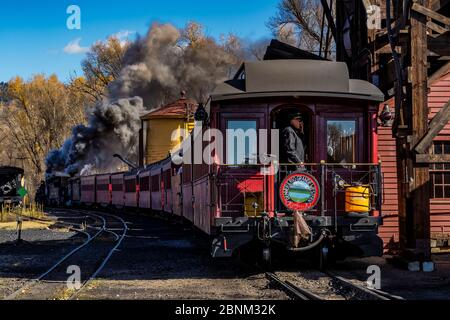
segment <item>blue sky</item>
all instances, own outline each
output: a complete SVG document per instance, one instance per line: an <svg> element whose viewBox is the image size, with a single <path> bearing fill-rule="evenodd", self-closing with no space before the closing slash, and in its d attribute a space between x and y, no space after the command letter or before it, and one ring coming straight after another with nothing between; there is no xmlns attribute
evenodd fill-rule
<svg viewBox="0 0 450 320"><path fill-rule="evenodd" d="M180 27L192 20L205 24L207 34L215 37L231 32L245 38L254 39L271 35L265 24L276 11L278 0L164 0L128 0L124 1L106 0L58 0L50 1L2 0L0 7L0 81L7 81L17 75L27 79L36 73L55 74L65 82L74 71L80 74L80 62L85 54L69 54L63 50L71 42L81 38L79 43L81 47L89 47L93 42L104 39L109 35L122 31L132 31L144 35L152 21L168 22ZM81 8L81 30L67 30L66 21L69 16L66 12L67 7L74 4ZM134 39L135 34L129 36Z"/></svg>

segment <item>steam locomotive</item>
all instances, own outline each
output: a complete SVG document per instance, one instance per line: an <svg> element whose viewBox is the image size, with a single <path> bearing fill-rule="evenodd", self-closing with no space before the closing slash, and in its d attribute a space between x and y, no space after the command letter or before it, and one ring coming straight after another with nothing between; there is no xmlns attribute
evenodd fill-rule
<svg viewBox="0 0 450 320"><path fill-rule="evenodd" d="M14 167L4 166L0 166L0 206L7 204L16 205L20 203L22 199L18 192L23 185L23 179L24 170L20 168Z"/></svg>
<svg viewBox="0 0 450 320"><path fill-rule="evenodd" d="M382 176L377 147L377 120L378 104L385 99L381 91L366 81L350 79L345 63L314 60L268 60L256 62L245 62L234 77L216 88L205 106L200 105L195 116L196 126L179 149L164 160L125 172L78 177L58 176L47 181L48 203L134 209L144 212L159 212L185 219L211 238L211 253L213 257L230 257L247 243L258 243L265 261L270 261L273 247L281 247L294 254L313 250L319 253L319 260L323 262L332 256L343 257L348 255L369 256L382 255L383 245L377 234L378 227L382 222ZM275 134L286 126L286 115L294 111L302 113L305 125L306 163L283 163L277 156L280 137ZM198 155L209 155L213 161L194 161ZM220 133L223 141L211 149L211 142L218 142Z"/></svg>

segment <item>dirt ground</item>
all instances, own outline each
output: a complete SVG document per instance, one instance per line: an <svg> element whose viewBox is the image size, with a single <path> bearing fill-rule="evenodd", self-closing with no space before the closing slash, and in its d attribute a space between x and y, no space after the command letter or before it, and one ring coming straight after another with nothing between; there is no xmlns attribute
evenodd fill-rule
<svg viewBox="0 0 450 320"><path fill-rule="evenodd" d="M208 240L195 232L189 227L173 222L146 216L124 215L129 230L120 248L115 253L95 280L91 282L72 298L92 300L101 299L193 299L197 300L214 299L289 299L282 291L272 288L262 272L248 266L228 260L211 260L209 253ZM83 241L82 235L62 229L49 229L47 225L29 223L25 226L23 236L26 242L18 247L14 242L15 227L0 228L0 297L4 297L16 290L29 280L43 272L61 256ZM363 285L368 277L367 268L372 265L379 266L381 273L381 290L409 299L450 299L450 254L433 255L437 270L429 273L419 272L410 272L399 268L390 262L390 256L359 259L349 259L336 265L333 272ZM299 267L298 273L312 272L306 267ZM91 251L90 255L100 254Z"/></svg>
<svg viewBox="0 0 450 320"><path fill-rule="evenodd" d="M15 228L4 228L0 229L0 299L4 298L22 286L28 281L42 273L65 254L83 240L74 232L69 231L65 229L48 229L46 224L41 224L27 223L22 232L23 243L16 244L17 236Z"/></svg>
<svg viewBox="0 0 450 320"><path fill-rule="evenodd" d="M267 281L262 273L254 273L243 271L228 261L214 262L209 258L204 238L190 238L188 229L180 233L179 226L172 226L156 221L144 221L145 227L132 230L121 251L115 255L98 279L82 291L76 298L83 299L287 299L282 292L269 289ZM332 271L364 286L369 275L366 271L368 266L375 265L380 266L381 276L381 290L410 299L450 299L450 255L433 255L437 270L430 273L405 271L390 263L390 256L359 259L348 259L337 264ZM308 267L298 269L301 274L311 272Z"/></svg>
<svg viewBox="0 0 450 320"><path fill-rule="evenodd" d="M236 299L287 299L288 297L281 291L268 288L268 282L263 273L248 269L235 264L228 260L218 261L210 259L207 239L193 233L191 229L180 225L146 217L136 217L129 225L130 230L120 250L116 252L97 280L91 283L77 295L75 299Z"/></svg>
<svg viewBox="0 0 450 320"><path fill-rule="evenodd" d="M129 228L127 236L120 247L97 278L75 295L72 299L288 299L283 292L269 288L263 273L258 273L230 262L229 260L221 261L211 260L209 253L208 240L197 234L189 227L146 216L124 215ZM83 241L80 235L62 229L50 230L44 225L30 224L28 229L23 231L24 243L19 246L14 243L15 230L0 230L0 296L5 297L21 287L29 280L42 273L72 248ZM65 296L57 293L50 295L52 288L56 286L55 281L50 281L46 291L40 282L38 289L47 294L41 295L32 292L31 299L64 299ZM94 246L91 251L85 250L88 259L100 254ZM81 269L82 277L87 275L91 270Z"/></svg>
<svg viewBox="0 0 450 320"><path fill-rule="evenodd" d="M369 266L378 266L380 269L381 290L404 298L409 300L436 299L440 299L450 300L450 254L433 254L432 259L435 264L435 271L431 272L421 272L423 271L412 272L402 268L393 262L393 257L389 256L379 257L373 257L361 259L349 259L342 263L337 265L335 271L346 278L351 279L362 284L366 282L370 274L366 273Z"/></svg>
<svg viewBox="0 0 450 320"><path fill-rule="evenodd" d="M40 230L47 229L53 225L54 224L50 222L30 221L23 221L22 226L22 230L26 230L35 229ZM13 230L15 231L17 227L17 222L1 222L0 225L0 230Z"/></svg>

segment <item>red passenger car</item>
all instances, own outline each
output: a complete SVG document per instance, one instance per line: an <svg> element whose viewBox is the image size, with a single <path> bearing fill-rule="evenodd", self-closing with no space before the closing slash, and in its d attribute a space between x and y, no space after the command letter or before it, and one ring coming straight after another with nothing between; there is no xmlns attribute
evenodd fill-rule
<svg viewBox="0 0 450 320"><path fill-rule="evenodd" d="M150 186L151 204L152 210L156 212L162 212L163 208L162 183L163 185L162 176L162 168L160 163L155 163L157 164L152 165L150 169L150 178L151 182Z"/></svg>
<svg viewBox="0 0 450 320"><path fill-rule="evenodd" d="M111 194L112 190L111 179L111 175L109 174L105 174L101 175L97 175L96 178L96 204L101 207L107 207L111 205Z"/></svg>
<svg viewBox="0 0 450 320"><path fill-rule="evenodd" d="M124 203L125 207L132 208L137 208L138 206L139 190L139 185L137 184L137 180L138 170L133 170L130 172L126 173L123 175L124 185L125 186L124 191L125 189L124 196Z"/></svg>
<svg viewBox="0 0 450 320"><path fill-rule="evenodd" d="M90 206L95 205L96 201L96 181L95 176L82 176L81 178L80 176L81 192L81 203Z"/></svg>
<svg viewBox="0 0 450 320"><path fill-rule="evenodd" d="M80 177L74 177L70 179L69 180L69 199L72 205L80 205L81 203L81 186Z"/></svg>
<svg viewBox="0 0 450 320"><path fill-rule="evenodd" d="M331 253L334 257L382 255L383 244L377 233L382 221L382 184L381 165L378 160L377 131L378 102L385 100L383 94L373 85L365 81L350 79L346 65L342 63L314 60L271 60L243 64L234 78L218 86L205 107L200 106L195 115L196 125L189 138L183 142L180 154L183 159L182 164L174 163L171 157L143 168L134 169L127 173L115 173L110 175L111 205L120 208L124 206L179 216L191 222L212 238L212 256L217 257L229 257L245 244L254 242L260 245L263 258L270 261L272 247L277 246L294 253L317 251L322 261L326 261ZM288 130L292 113L300 115L303 120L302 130L296 129L304 147L304 161L297 163L285 158L286 137L281 133ZM106 186L109 175L104 175L96 177L81 177L81 202L85 204L107 204Z"/></svg>
<svg viewBox="0 0 450 320"><path fill-rule="evenodd" d="M161 191L163 211L168 214L173 214L173 205L172 182L173 164L170 157L161 163L162 176L161 177Z"/></svg>
<svg viewBox="0 0 450 320"><path fill-rule="evenodd" d="M150 168L146 168L139 171L138 177L139 185L139 209L150 210L151 210L151 199L150 190L151 184L150 173Z"/></svg>
<svg viewBox="0 0 450 320"><path fill-rule="evenodd" d="M385 98L376 87L365 81L350 79L345 63L311 60L274 60L245 63L235 77L219 86L212 95L205 112L197 113L197 125L203 139L215 128L223 134L224 149L221 155L212 153L217 160L213 165L183 163L181 182L182 216L193 222L198 228L213 236L212 256L231 256L236 249L254 239L263 245L263 256L269 260L272 246L278 244L293 252L302 252L321 247L322 257L331 251L336 254L382 255L382 243L376 234L381 221L381 177L377 151L377 119L378 103ZM287 114L301 113L304 124L305 163L285 163L281 156L283 143L280 132L288 126ZM306 237L299 230L301 224L309 232ZM193 155L204 150L188 149Z"/></svg>
<svg viewBox="0 0 450 320"><path fill-rule="evenodd" d="M115 174L111 174L112 194L112 206L119 209L124 207L124 173L113 173Z"/></svg>

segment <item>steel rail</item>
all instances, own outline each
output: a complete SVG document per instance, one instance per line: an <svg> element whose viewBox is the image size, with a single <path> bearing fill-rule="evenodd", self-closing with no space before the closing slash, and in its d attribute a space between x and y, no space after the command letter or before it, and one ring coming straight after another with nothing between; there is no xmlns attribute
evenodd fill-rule
<svg viewBox="0 0 450 320"><path fill-rule="evenodd" d="M125 239L128 229L127 223L120 217L115 215L104 213L102 214L104 214L114 218L118 220L122 223L123 229L121 236L116 239L116 243L114 247L109 251L107 255L103 260L101 264L89 278L85 281L84 282L81 287L70 296L69 299L73 298L80 293L82 289L86 287L88 283L94 280L103 269L106 265L109 260L112 256L115 251L117 251L123 240Z"/></svg>
<svg viewBox="0 0 450 320"><path fill-rule="evenodd" d="M406 299L400 296L390 294L384 291L378 290L379 289L367 288L370 290L378 294L379 295L383 296L389 299L390 300L406 300Z"/></svg>
<svg viewBox="0 0 450 320"><path fill-rule="evenodd" d="M338 275L331 272L325 273L334 281L339 284L343 287L355 291L359 295L370 298L366 300L403 300L403 298L391 295L387 293L381 294L380 291L371 289L354 283Z"/></svg>
<svg viewBox="0 0 450 320"><path fill-rule="evenodd" d="M282 280L274 274L269 272L264 273L268 279L273 282L280 287L290 296L297 300L324 300L321 297L309 291L299 287L295 285L291 282Z"/></svg>
<svg viewBox="0 0 450 320"><path fill-rule="evenodd" d="M367 287L354 283L347 279L332 272L326 272L323 274L330 278L333 288L337 285L341 288L353 292L353 296L347 299L347 294L339 292L337 292L348 300L380 300L384 301L395 300L406 300L399 296L393 295L383 291ZM269 272L265 272L266 277L293 298L299 300L326 300L326 299L318 295L300 287L288 280L283 280L274 274ZM341 291L343 289L337 289L337 291Z"/></svg>
<svg viewBox="0 0 450 320"><path fill-rule="evenodd" d="M3 299L5 300L14 300L18 296L25 290L29 289L34 285L39 282L45 277L53 271L65 261L70 257L85 247L89 244L95 239L105 230L106 226L106 220L102 217L93 213L92 215L98 218L102 221L102 225L101 229L96 232L93 236L89 236L86 241L82 243L82 244L75 248L65 255L54 264L46 271L36 278L32 279L25 285Z"/></svg>

